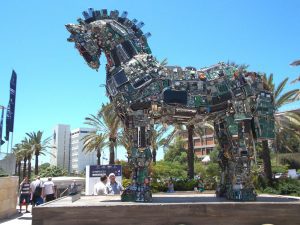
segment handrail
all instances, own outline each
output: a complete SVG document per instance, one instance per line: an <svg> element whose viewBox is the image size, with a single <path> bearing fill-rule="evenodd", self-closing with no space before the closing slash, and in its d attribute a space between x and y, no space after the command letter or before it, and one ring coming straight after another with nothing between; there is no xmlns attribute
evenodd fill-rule
<svg viewBox="0 0 300 225"><path fill-rule="evenodd" d="M66 188L60 195L61 198L63 195L69 188Z"/></svg>

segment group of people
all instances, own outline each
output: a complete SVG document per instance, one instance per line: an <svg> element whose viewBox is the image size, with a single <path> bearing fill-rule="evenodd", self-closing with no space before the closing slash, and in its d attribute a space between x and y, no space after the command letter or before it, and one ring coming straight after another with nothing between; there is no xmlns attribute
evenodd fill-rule
<svg viewBox="0 0 300 225"><path fill-rule="evenodd" d="M41 204L45 201L47 202L55 199L55 191L54 184L51 177L49 177L47 181L43 183L40 179L40 175L39 177L38 175L34 181L30 183L28 177L25 177L23 181L21 182L20 187L20 195L19 199L20 207L20 214L22 209L22 205L25 204L26 210L25 212L28 213L28 207L29 203L31 203L33 207L34 206Z"/></svg>
<svg viewBox="0 0 300 225"><path fill-rule="evenodd" d="M121 183L117 181L116 182L116 177L114 173L110 173L108 177L106 176L108 175L103 175L100 177L100 181L95 184L94 187L94 195L117 195L121 194L124 189Z"/></svg>

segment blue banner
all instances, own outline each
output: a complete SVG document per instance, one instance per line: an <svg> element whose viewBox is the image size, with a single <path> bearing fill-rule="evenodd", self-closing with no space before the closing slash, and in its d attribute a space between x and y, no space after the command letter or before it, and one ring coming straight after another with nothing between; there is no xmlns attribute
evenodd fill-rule
<svg viewBox="0 0 300 225"><path fill-rule="evenodd" d="M15 71L13 69L10 83L10 96L8 105L7 109L6 118L6 136L5 138L8 142L9 138L9 132L13 132L14 130L14 126L15 110L16 92L17 79L17 75Z"/></svg>

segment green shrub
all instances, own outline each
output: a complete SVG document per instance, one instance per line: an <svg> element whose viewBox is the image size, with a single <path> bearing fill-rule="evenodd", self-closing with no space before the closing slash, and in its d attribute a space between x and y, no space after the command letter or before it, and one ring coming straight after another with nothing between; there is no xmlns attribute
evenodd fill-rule
<svg viewBox="0 0 300 225"><path fill-rule="evenodd" d="M272 187L268 187L263 190L264 193L277 194L283 195L287 195L300 196L300 182L299 180L291 179L281 179L274 182L274 183Z"/></svg>
<svg viewBox="0 0 300 225"><path fill-rule="evenodd" d="M156 163L157 164L152 166L152 172L151 177L155 180L159 181L163 181L167 180L171 178L177 178L182 179L186 177L186 170L184 167L184 166L177 162L159 161Z"/></svg>
<svg viewBox="0 0 300 225"><path fill-rule="evenodd" d="M220 175L220 168L218 163L209 163L207 166L206 173L208 177L219 177Z"/></svg>
<svg viewBox="0 0 300 225"><path fill-rule="evenodd" d="M280 154L279 157L281 163L285 165L285 164L288 165L289 170L290 169L300 169L300 153L288 153L286 154Z"/></svg>
<svg viewBox="0 0 300 225"><path fill-rule="evenodd" d="M128 187L131 183L131 179L129 179L123 178L122 181L122 185L124 188Z"/></svg>
<svg viewBox="0 0 300 225"><path fill-rule="evenodd" d="M272 164L272 172L275 173L287 173L288 171L288 165L275 165L273 166Z"/></svg>
<svg viewBox="0 0 300 225"><path fill-rule="evenodd" d="M281 195L293 195L300 196L300 181L292 179L282 179L284 180L279 180L277 185L275 185L279 188L277 188L280 192Z"/></svg>
<svg viewBox="0 0 300 225"><path fill-rule="evenodd" d="M195 161L194 166L195 175L196 175L202 178L202 177L206 177L206 166L201 162Z"/></svg>
<svg viewBox="0 0 300 225"><path fill-rule="evenodd" d="M277 190L271 187L268 187L263 190L264 193L273 194L280 194L280 191Z"/></svg>
<svg viewBox="0 0 300 225"><path fill-rule="evenodd" d="M174 190L177 191L191 191L195 189L193 188L197 186L197 180L193 180L183 179L182 180L178 180L173 182L174 184Z"/></svg>
<svg viewBox="0 0 300 225"><path fill-rule="evenodd" d="M160 192L166 192L168 189L167 184L163 182L151 182L151 189L153 193Z"/></svg>
<svg viewBox="0 0 300 225"><path fill-rule="evenodd" d="M216 178L218 177L205 177L203 181L204 181L204 186L205 190L216 190L218 183Z"/></svg>

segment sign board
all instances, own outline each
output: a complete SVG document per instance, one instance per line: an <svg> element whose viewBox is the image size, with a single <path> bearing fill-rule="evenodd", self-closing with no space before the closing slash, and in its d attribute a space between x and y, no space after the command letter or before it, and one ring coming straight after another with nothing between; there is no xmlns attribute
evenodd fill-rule
<svg viewBox="0 0 300 225"><path fill-rule="evenodd" d="M93 195L94 189L94 185L98 182L100 181L100 177L103 175L107 175L107 177L110 173L114 173L116 176L116 181L122 183L122 166L120 165L87 165L86 168L86 195Z"/></svg>

